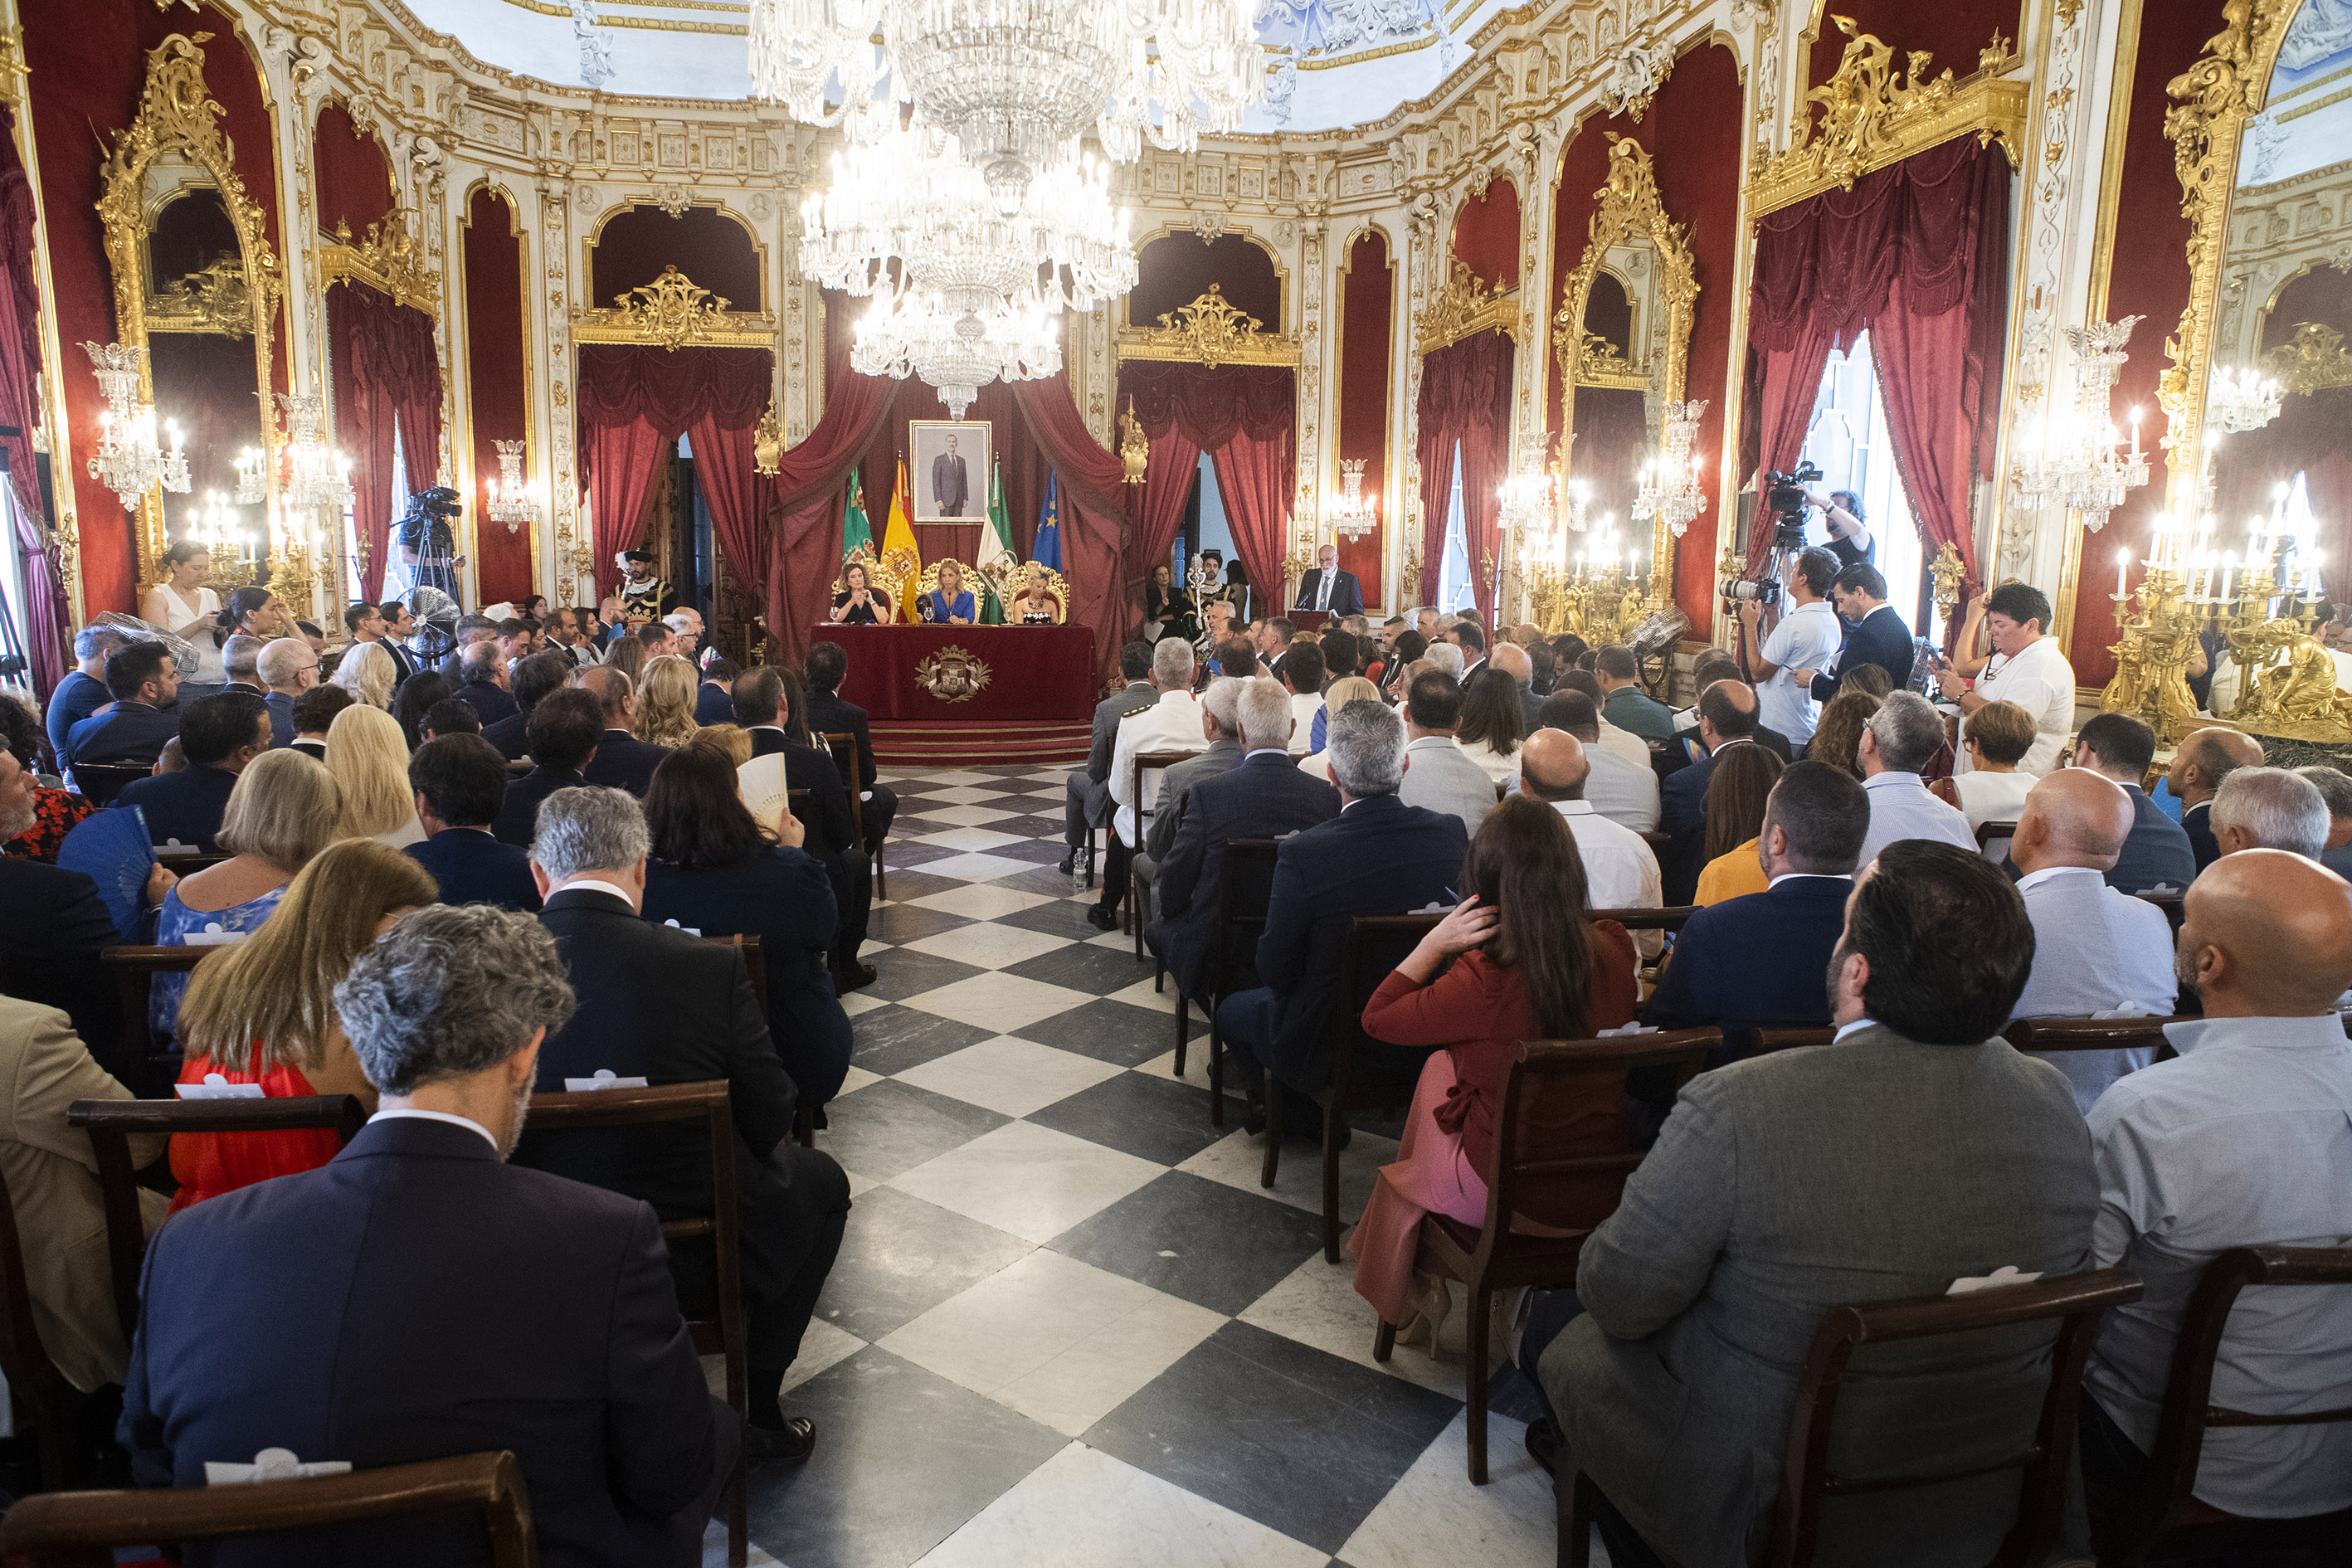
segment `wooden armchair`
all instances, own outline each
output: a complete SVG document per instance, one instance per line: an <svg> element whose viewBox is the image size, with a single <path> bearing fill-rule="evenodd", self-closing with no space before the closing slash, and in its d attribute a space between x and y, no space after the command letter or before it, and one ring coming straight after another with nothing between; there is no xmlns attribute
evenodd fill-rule
<svg viewBox="0 0 2352 1568"><path fill-rule="evenodd" d="M1160 751L1133 753L1129 763L1131 795L1136 824L1136 843L1128 846L1129 879L1122 909L1133 934L1135 957L1139 963L1145 958L1143 936L1148 916L1140 907L1140 888L1132 876L1133 858L1143 852L1150 817L1157 814L1155 803L1147 800L1143 793L1147 770L1163 770L1198 755L1197 751Z"/></svg>
<svg viewBox="0 0 2352 1568"><path fill-rule="evenodd" d="M1279 846L1275 839L1230 840L1222 849L1218 909L1208 956L1208 991L1202 1001L1209 1016L1209 1081L1212 1125L1223 1126L1223 1052L1217 1012L1225 998L1255 984L1255 955L1258 938L1263 934ZM1183 1074L1189 1028L1188 998L1180 984L1175 1004L1177 1077Z"/></svg>
<svg viewBox="0 0 2352 1568"><path fill-rule="evenodd" d="M141 1096L169 1095L182 1064L179 1052L159 1052L149 1017L151 982L156 973L190 973L205 957L222 949L213 945L132 945L106 946L100 952L100 963L116 977L123 1026L121 1051L122 1059L144 1068L145 1082L127 1085Z"/></svg>

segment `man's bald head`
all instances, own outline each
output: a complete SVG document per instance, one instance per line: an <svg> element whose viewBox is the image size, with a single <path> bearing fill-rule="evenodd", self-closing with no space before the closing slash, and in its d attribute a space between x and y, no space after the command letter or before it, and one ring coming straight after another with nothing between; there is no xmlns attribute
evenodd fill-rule
<svg viewBox="0 0 2352 1568"><path fill-rule="evenodd" d="M618 669L597 666L581 671L578 677L578 686L597 698L607 728L626 727L626 717L633 695L633 683L625 673Z"/></svg>
<svg viewBox="0 0 2352 1568"><path fill-rule="evenodd" d="M1758 700L1756 691L1741 679L1728 679L1717 680L1703 689L1696 707L1702 739L1712 751L1728 740L1752 737L1758 726Z"/></svg>
<svg viewBox="0 0 2352 1568"><path fill-rule="evenodd" d="M2352 986L2352 884L2310 859L2281 850L2253 849L2219 858L2197 878L2187 895L2176 960L2177 977L2198 991L2207 1016L2315 1016L2333 1013L2337 997Z"/></svg>
<svg viewBox="0 0 2352 1568"><path fill-rule="evenodd" d="M315 684L315 674L320 660L304 638L288 637L272 640L262 646L256 658L256 668L264 685L282 692L297 692ZM311 679L304 679L305 671L310 672Z"/></svg>
<svg viewBox="0 0 2352 1568"><path fill-rule="evenodd" d="M2116 782L2084 769L2064 769L2043 777L2031 790L2011 847L2011 858L2024 873L2053 867L2085 867L2105 872L2114 867L2134 824L2136 810L2126 792Z"/></svg>
<svg viewBox="0 0 2352 1568"><path fill-rule="evenodd" d="M1533 679L1533 664L1525 647L1515 642L1505 642L1496 644L1489 658L1490 667L1510 675L1522 690L1531 689Z"/></svg>
<svg viewBox="0 0 2352 1568"><path fill-rule="evenodd" d="M2180 742L2168 773L2168 790L2187 806L2211 799L2227 775L2242 767L2259 766L2265 761L2263 747L2254 738L2239 731L2214 726L2192 731Z"/></svg>
<svg viewBox="0 0 2352 1568"><path fill-rule="evenodd" d="M1540 729L1523 744L1521 772L1523 789L1541 801L1551 802L1580 799L1591 767L1581 742L1564 730Z"/></svg>

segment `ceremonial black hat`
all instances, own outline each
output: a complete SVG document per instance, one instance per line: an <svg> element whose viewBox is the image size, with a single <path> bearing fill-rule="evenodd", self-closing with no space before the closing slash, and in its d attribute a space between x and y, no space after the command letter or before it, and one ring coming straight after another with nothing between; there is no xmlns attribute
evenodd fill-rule
<svg viewBox="0 0 2352 1568"><path fill-rule="evenodd" d="M652 552L640 549L625 552L622 559L630 562L641 562L650 564L655 563L656 557Z"/></svg>

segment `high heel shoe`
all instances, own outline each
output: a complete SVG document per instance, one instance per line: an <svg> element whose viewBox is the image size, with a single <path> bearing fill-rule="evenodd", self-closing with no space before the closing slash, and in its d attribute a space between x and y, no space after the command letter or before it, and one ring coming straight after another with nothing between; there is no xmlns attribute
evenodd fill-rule
<svg viewBox="0 0 2352 1568"><path fill-rule="evenodd" d="M1438 1353L1440 1332L1451 1309L1451 1298L1444 1280L1435 1276L1416 1276L1417 1291L1416 1310L1407 1323L1397 1331L1396 1342L1401 1344L1426 1344L1433 1358Z"/></svg>

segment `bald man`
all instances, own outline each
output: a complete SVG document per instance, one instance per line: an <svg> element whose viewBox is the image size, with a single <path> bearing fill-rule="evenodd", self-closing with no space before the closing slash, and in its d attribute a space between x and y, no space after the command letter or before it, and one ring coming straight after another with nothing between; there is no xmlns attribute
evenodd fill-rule
<svg viewBox="0 0 2352 1568"><path fill-rule="evenodd" d="M1534 667L1531 658L1525 647L1515 641L1496 644L1489 659L1492 668L1510 675L1517 684L1523 712L1522 730L1530 733L1541 726L1540 715L1543 700L1533 693Z"/></svg>
<svg viewBox="0 0 2352 1568"><path fill-rule="evenodd" d="M2184 1310L2200 1272L2223 1249L2251 1244L2339 1247L2352 1232L2352 1051L2335 1007L2352 982L2352 884L2309 859L2283 851L2253 848L2217 861L2188 891L2176 964L2179 980L2201 995L2205 1017L2166 1026L2179 1057L2119 1079L2087 1117L2102 1194L2090 1268L2121 1266L2147 1283L2143 1299L2108 1312L2085 1373L2081 1431L2083 1470L2091 1486L2133 1487L2144 1472ZM2352 1384L2352 1291L2252 1288L2239 1296L2218 1350L2210 1404L2274 1415L2341 1406ZM2295 1519L2352 1507L2352 1425L2210 1428L2193 1489L2197 1500L2233 1514Z"/></svg>
<svg viewBox="0 0 2352 1568"><path fill-rule="evenodd" d="M598 698L604 731L584 772L587 784L622 789L642 799L648 790L654 771L668 753L666 749L638 741L634 734L634 684L624 671L599 666L583 670L572 677L577 685Z"/></svg>
<svg viewBox="0 0 2352 1568"><path fill-rule="evenodd" d="M1563 816L1577 842L1587 873L1589 908L1656 908L1663 904L1663 878L1657 858L1641 835L1600 815L1583 795L1591 766L1581 742L1562 730L1540 729L1522 747L1521 792L1550 805ZM1645 931L1635 934L1637 949L1651 957L1664 945L1660 932Z"/></svg>
<svg viewBox="0 0 2352 1568"><path fill-rule="evenodd" d="M263 698L270 714L273 749L290 745L297 731L292 719L293 700L320 683L320 658L304 637L276 638L263 645L256 657L256 671L266 689Z"/></svg>
<svg viewBox="0 0 2352 1568"><path fill-rule="evenodd" d="M2156 906L2109 887L2105 881L2135 825L2135 805L2122 786L2087 769L2073 768L2048 773L2029 793L2010 852L2021 876L2017 885L2036 934L2033 967L2012 1015L2019 1017L2085 1016L2124 1008L2144 1016L2172 1014L2176 998L2170 924ZM2046 1058L2068 1075L2079 1108L2086 1113L2112 1082L2151 1063L2153 1047L2107 1051L2049 1053Z"/></svg>
<svg viewBox="0 0 2352 1568"><path fill-rule="evenodd" d="M1667 775L1662 785L1661 827L1670 837L1662 859L1665 901L1677 906L1691 903L1705 862L1706 796L1717 761L1733 747L1756 743L1759 705L1756 691L1740 679L1717 679L1703 689L1696 705L1697 734L1708 755Z"/></svg>
<svg viewBox="0 0 2352 1568"><path fill-rule="evenodd" d="M2261 766L2265 759L2262 746L2252 737L2236 730L2210 727L2192 731L2179 742L2167 776L2168 791L2181 803L2180 825L2189 840L2197 869L2200 873L2221 854L2209 817L2211 801L2229 774L2242 767Z"/></svg>

